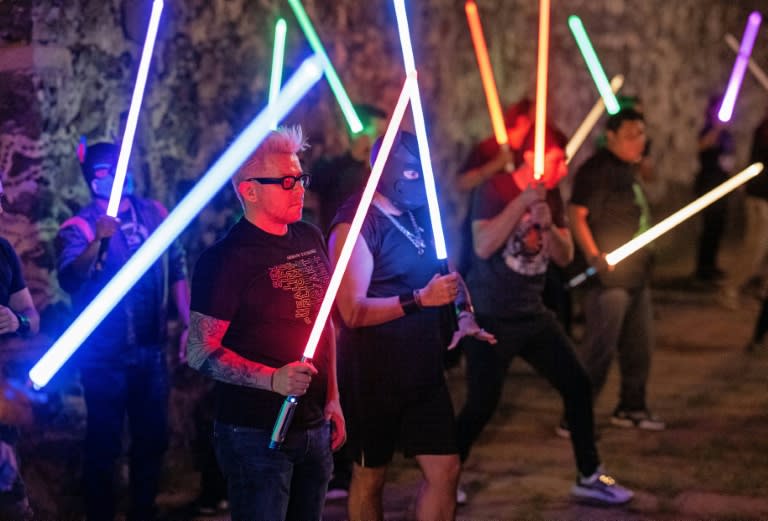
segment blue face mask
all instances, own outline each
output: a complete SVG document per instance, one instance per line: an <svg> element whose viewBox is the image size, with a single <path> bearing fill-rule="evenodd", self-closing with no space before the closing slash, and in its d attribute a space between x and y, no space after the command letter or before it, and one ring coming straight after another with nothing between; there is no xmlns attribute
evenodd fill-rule
<svg viewBox="0 0 768 521"><path fill-rule="evenodd" d="M114 178L112 175L107 175L101 178L96 178L92 180L90 188L96 198L109 199L111 194ZM133 177L130 172L127 172L123 189L123 196L133 194L135 187Z"/></svg>

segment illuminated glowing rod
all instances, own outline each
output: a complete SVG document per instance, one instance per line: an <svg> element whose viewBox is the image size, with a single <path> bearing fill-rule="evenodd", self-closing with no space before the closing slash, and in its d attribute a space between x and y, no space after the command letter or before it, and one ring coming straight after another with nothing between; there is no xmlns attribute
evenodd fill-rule
<svg viewBox="0 0 768 521"><path fill-rule="evenodd" d="M269 106L254 119L204 175L196 185L149 237L146 241L107 284L29 372L30 379L37 388L45 386L55 374L138 280L155 262L221 188L268 134L270 124L276 119L282 119L322 76L322 61L314 57L304 62L286 84L273 105Z"/></svg>
<svg viewBox="0 0 768 521"><path fill-rule="evenodd" d="M307 361L312 359L326 324L353 250L372 200L408 103L415 90L416 76L415 71L407 76L375 161L343 245L313 326L302 357L302 361ZM291 422L298 400L297 396L286 396L271 434L270 448L277 449L282 445Z"/></svg>
<svg viewBox="0 0 768 521"><path fill-rule="evenodd" d="M106 214L112 217L116 217L121 199L127 169L130 157L139 115L144 93L161 14L164 6L163 0L154 0L149 22L133 92L114 176L112 188Z"/></svg>
<svg viewBox="0 0 768 521"><path fill-rule="evenodd" d="M762 17L759 12L755 11L749 15L747 23L731 74L722 103L718 112L718 119L724 123L730 121L747 66L762 19Z"/></svg>
<svg viewBox="0 0 768 521"><path fill-rule="evenodd" d="M548 56L550 21L550 0L540 0L539 37L538 46L537 78L534 141L534 177L537 181L541 179L544 173L545 140L546 118L548 62Z"/></svg>
<svg viewBox="0 0 768 521"><path fill-rule="evenodd" d="M608 81L607 77L588 36L580 18L575 15L571 15L568 19L568 24L589 70L595 84L607 108L608 113L613 115L619 112L620 108L618 101Z"/></svg>
<svg viewBox="0 0 768 521"><path fill-rule="evenodd" d="M600 98L587 115L581 124L577 129L567 144L565 149L566 157L566 164L570 162L576 154L581 146L588 136L601 116L605 108L604 100ZM624 78L621 74L612 78L610 84L611 89L614 94L623 86Z"/></svg>
<svg viewBox="0 0 768 521"><path fill-rule="evenodd" d="M740 186L763 171L764 163L754 163L742 171L660 222L613 251L606 255L605 260L611 266L615 265L687 219ZM572 288L580 284L588 278L596 273L595 268L591 267L568 282L567 286Z"/></svg>
<svg viewBox="0 0 768 521"><path fill-rule="evenodd" d="M748 63L748 68L758 82L768 91L768 76L758 64L750 57ZM739 42L734 36L729 33L725 35L725 40L727 44L732 50L738 54L739 50Z"/></svg>
<svg viewBox="0 0 768 521"><path fill-rule="evenodd" d="M324 74L333 92L346 119L352 133L357 134L363 130L363 125L354 108L351 101L338 76L300 0L287 0L292 9L311 47L315 53L322 58L324 65Z"/></svg>
<svg viewBox="0 0 768 521"><path fill-rule="evenodd" d="M494 132L497 142L502 149L509 150L508 136L497 89L484 35L478 12L477 6L474 0L468 0L465 4L465 9L478 65ZM512 164L507 164L507 171L512 171Z"/></svg>
<svg viewBox="0 0 768 521"><path fill-rule="evenodd" d="M282 74L284 59L287 26L286 22L283 18L279 18L276 23L275 28L275 38L273 50L272 65L268 98L268 104L272 105L278 96L282 80ZM276 130L278 122L274 121L271 128Z"/></svg>
<svg viewBox="0 0 768 521"><path fill-rule="evenodd" d="M425 123L418 84L416 79L411 98L411 106L414 122L426 191L431 224L435 243L437 260L445 261L443 265L444 271L447 271L447 251L435 183L435 178L432 166ZM413 51L404 0L394 0L397 21L406 74L410 75L416 71Z"/></svg>

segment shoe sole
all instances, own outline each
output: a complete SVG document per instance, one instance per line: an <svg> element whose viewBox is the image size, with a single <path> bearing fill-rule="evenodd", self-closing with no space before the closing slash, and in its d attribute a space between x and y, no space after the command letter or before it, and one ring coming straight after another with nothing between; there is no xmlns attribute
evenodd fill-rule
<svg viewBox="0 0 768 521"><path fill-rule="evenodd" d="M590 504L607 506L606 505L614 506L626 504L632 500L635 494L632 494L628 497L624 499L619 499L611 497L607 498L590 489L583 488L576 485L571 489L571 494L577 501Z"/></svg>
<svg viewBox="0 0 768 521"><path fill-rule="evenodd" d="M662 431L666 429L666 424L660 425L649 424L641 422L636 422L630 419L624 419L612 417L610 421L612 425L623 428L633 428L641 430L652 431Z"/></svg>

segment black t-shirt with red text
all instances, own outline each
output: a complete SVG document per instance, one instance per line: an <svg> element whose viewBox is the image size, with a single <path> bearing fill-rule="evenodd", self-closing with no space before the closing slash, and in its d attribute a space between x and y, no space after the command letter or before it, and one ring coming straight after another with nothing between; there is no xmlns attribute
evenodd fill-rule
<svg viewBox="0 0 768 521"><path fill-rule="evenodd" d="M474 255L467 279L477 313L490 314L501 317L514 317L520 314L533 313L543 310L542 293L544 288L549 257L544 244L543 232L533 223L529 212L525 212L504 244L486 260ZM522 192L511 174L501 173L488 180L475 191L472 207L472 221L493 219ZM558 188L547 191L546 200L551 212L553 225L561 228L566 226L562 199Z"/></svg>
<svg viewBox="0 0 768 521"><path fill-rule="evenodd" d="M267 233L243 218L229 232L224 238L203 253L197 263L192 282L191 310L217 319L231 322L222 342L223 346L252 361L277 368L301 358L328 284L332 270L321 233L315 226L302 221L289 225L286 235L278 236ZM284 397L274 392L218 382L217 420L227 424L269 429L273 426ZM326 327L312 361L319 373L313 377L307 393L300 398L291 428L314 427L323 421L328 372L329 331Z"/></svg>

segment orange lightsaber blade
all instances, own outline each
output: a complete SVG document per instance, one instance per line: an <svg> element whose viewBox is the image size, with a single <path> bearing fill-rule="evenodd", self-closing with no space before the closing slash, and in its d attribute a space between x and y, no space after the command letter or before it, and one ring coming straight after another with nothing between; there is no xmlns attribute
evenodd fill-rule
<svg viewBox="0 0 768 521"><path fill-rule="evenodd" d="M544 171L544 143L546 123L548 56L550 21L550 0L540 0L540 9L539 30L537 76L535 120L534 151L534 177L537 181L542 178Z"/></svg>
<svg viewBox="0 0 768 521"><path fill-rule="evenodd" d="M508 137L501 105L485 39L476 4L474 0L468 0L465 4L465 10L476 56L492 124L497 143L503 147L508 147Z"/></svg>

